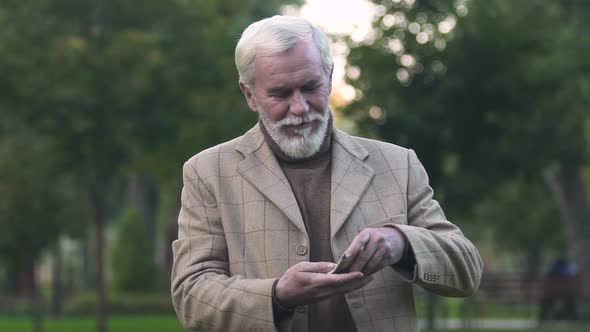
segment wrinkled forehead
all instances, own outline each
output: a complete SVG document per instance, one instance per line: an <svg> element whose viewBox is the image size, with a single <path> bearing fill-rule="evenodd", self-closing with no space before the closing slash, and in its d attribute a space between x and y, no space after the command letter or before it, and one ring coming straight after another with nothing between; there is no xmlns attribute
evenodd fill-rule
<svg viewBox="0 0 590 332"><path fill-rule="evenodd" d="M315 79L320 79L324 73L322 65L322 61L320 53L316 46L311 42L298 42L295 46L283 51L264 55L257 55L254 62L254 80L261 78L267 79L278 75L287 76L284 78L289 78L288 75L299 76L303 75L312 77Z"/></svg>

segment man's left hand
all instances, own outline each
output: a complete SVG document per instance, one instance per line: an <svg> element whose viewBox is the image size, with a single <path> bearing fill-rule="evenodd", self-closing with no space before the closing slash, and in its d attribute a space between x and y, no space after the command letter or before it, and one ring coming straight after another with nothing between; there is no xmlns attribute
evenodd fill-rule
<svg viewBox="0 0 590 332"><path fill-rule="evenodd" d="M391 227L383 227L379 228L367 228L362 231L355 237L346 251L346 255L355 261L349 271L351 272L360 271L366 276L370 275L380 270L385 267L396 263L401 259L407 244L404 236L398 229Z"/></svg>

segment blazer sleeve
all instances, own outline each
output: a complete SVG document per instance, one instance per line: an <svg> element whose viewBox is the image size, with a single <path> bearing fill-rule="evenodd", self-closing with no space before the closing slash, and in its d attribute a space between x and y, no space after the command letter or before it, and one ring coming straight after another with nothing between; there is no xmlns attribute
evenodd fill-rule
<svg viewBox="0 0 590 332"><path fill-rule="evenodd" d="M228 249L217 203L214 196L197 173L193 158L183 165L183 186L181 198L181 208L178 220L179 230L178 239L173 242L173 262L171 288L173 304L178 317L185 328L190 330L223 331L253 330L260 331L276 331L273 319L271 291L275 279L247 279L240 275L229 276L229 268Z"/></svg>
<svg viewBox="0 0 590 332"><path fill-rule="evenodd" d="M416 264L409 279L422 287L439 295L457 297L462 297L471 295L478 289L482 273L483 263L477 249L463 234L458 227L446 219L445 215L437 201L433 199L433 190L429 184L427 173L413 150L409 149L408 154L407 213L408 225L395 225L405 236L413 252Z"/></svg>

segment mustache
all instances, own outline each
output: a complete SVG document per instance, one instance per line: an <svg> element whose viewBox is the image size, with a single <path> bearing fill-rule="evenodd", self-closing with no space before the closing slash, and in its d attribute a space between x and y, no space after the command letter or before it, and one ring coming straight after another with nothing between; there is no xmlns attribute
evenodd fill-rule
<svg viewBox="0 0 590 332"><path fill-rule="evenodd" d="M295 116L283 119L275 123L276 127L292 126L296 126L317 120L323 120L323 115L318 113L314 112L312 113L308 113L302 116Z"/></svg>

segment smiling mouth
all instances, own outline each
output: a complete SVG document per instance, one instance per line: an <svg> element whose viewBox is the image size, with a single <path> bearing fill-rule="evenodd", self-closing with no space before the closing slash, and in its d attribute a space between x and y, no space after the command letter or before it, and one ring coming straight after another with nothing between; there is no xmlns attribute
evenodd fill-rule
<svg viewBox="0 0 590 332"><path fill-rule="evenodd" d="M306 122L299 125L294 125L286 126L287 131L295 135L306 135L313 127L312 128L314 120L309 122Z"/></svg>
<svg viewBox="0 0 590 332"><path fill-rule="evenodd" d="M289 135L294 136L306 135L308 133L305 129L312 128L314 120L297 125L285 125L283 128Z"/></svg>
<svg viewBox="0 0 590 332"><path fill-rule="evenodd" d="M289 126L287 127L294 130L300 130L305 129L312 126L313 122L311 121L309 122L303 123L299 125L295 125Z"/></svg>

